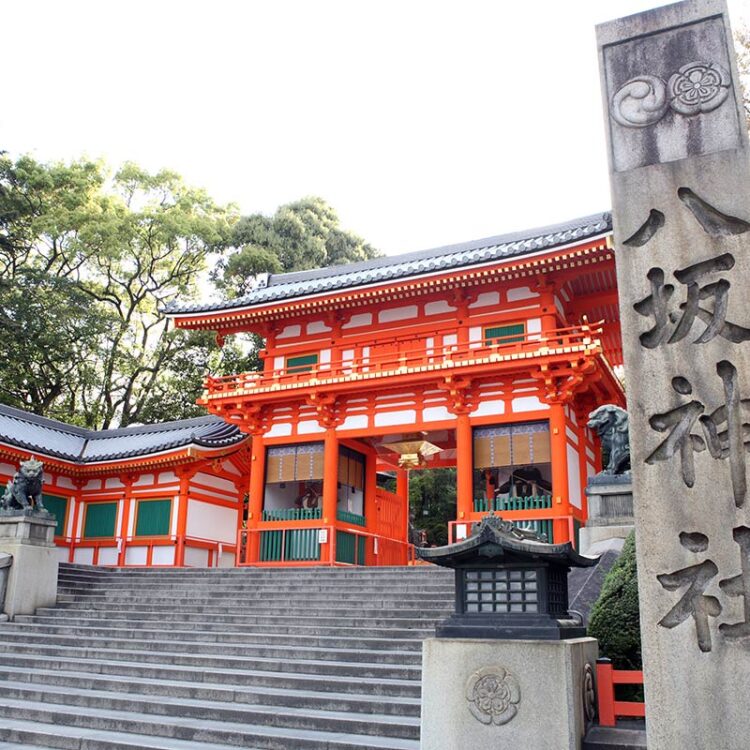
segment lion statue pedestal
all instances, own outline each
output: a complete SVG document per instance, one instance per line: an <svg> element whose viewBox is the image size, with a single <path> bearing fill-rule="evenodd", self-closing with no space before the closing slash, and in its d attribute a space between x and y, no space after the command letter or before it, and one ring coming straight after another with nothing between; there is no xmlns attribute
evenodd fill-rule
<svg viewBox="0 0 750 750"><path fill-rule="evenodd" d="M33 614L37 608L55 605L57 593L58 553L54 543L56 520L41 504L41 492L37 490L33 481L37 476L41 477L41 462L24 462L19 472L9 485L0 510L0 552L13 556L7 579L4 602L0 601L0 613L6 614L11 620L17 615ZM24 467L25 463L33 463L32 467Z"/></svg>

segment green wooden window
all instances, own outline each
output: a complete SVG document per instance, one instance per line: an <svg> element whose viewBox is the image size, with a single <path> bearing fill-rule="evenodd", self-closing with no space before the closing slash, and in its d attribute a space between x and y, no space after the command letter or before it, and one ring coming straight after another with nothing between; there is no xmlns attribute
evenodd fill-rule
<svg viewBox="0 0 750 750"><path fill-rule="evenodd" d="M336 530L336 561L350 564L365 565L365 547L366 539L364 536L360 536Z"/></svg>
<svg viewBox="0 0 750 750"><path fill-rule="evenodd" d="M135 531L135 536L160 536L170 534L170 529L172 502L170 499L158 499L156 500L140 500L137 504L137 513Z"/></svg>
<svg viewBox="0 0 750 750"><path fill-rule="evenodd" d="M57 523L55 531L55 536L63 536L65 532L65 523L67 514L68 502L68 498L65 497L43 494L43 504L48 511L54 515Z"/></svg>
<svg viewBox="0 0 750 750"><path fill-rule="evenodd" d="M104 503L88 503L86 509L83 538L107 537L114 537L118 502L108 502Z"/></svg>
<svg viewBox="0 0 750 750"><path fill-rule="evenodd" d="M318 364L318 353L303 355L288 357L286 361L286 366L288 371L298 373L308 372L312 371L313 367Z"/></svg>
<svg viewBox="0 0 750 750"><path fill-rule="evenodd" d="M485 328L484 334L485 344L500 343L505 344L523 341L525 333L525 323L513 324L489 327Z"/></svg>
<svg viewBox="0 0 750 750"><path fill-rule="evenodd" d="M319 529L289 529L284 537L284 530L273 530L260 532L260 561L264 562L287 561L315 561L320 559Z"/></svg>

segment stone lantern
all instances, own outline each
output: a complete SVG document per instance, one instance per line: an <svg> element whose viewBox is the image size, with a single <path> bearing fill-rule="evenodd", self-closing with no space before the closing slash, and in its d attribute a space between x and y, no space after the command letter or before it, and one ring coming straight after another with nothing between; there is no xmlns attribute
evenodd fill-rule
<svg viewBox="0 0 750 750"><path fill-rule="evenodd" d="M520 639L554 640L585 637L586 631L582 623L572 618L568 611L568 573L571 567L589 567L597 564L598 559L577 554L570 543L550 544L534 532L522 529L496 516L486 516L470 538L443 547L417 549L419 556L426 561L455 569L456 592L455 613L435 628L437 638Z"/></svg>

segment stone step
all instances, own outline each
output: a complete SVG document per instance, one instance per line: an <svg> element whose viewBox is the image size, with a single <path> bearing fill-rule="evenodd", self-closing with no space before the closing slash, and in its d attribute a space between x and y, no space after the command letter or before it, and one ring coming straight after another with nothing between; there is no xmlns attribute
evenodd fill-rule
<svg viewBox="0 0 750 750"><path fill-rule="evenodd" d="M144 735L164 741L173 739L273 750L358 750L381 748L391 750L418 750L419 740L358 735L326 731L217 721L191 717L158 717L136 712L54 705L8 699L0 703L0 740L24 741L28 744L38 744L29 723L40 724L53 725L58 736L80 737L83 730ZM113 745L86 743L86 750L112 749ZM81 747L79 739L77 744L46 744L47 747ZM63 727L75 729L76 733L62 732ZM169 743L155 746L169 748ZM88 735L93 741L98 735Z"/></svg>
<svg viewBox="0 0 750 750"><path fill-rule="evenodd" d="M382 697L419 698L422 686L418 680L360 676L325 675L273 670L253 670L241 668L211 668L204 666L179 665L168 662L164 664L152 661L67 658L63 655L8 653L2 655L2 665L21 669L36 669L52 671L71 671L100 675L194 682L219 682L225 685L258 688L313 690L328 693L363 694Z"/></svg>
<svg viewBox="0 0 750 750"><path fill-rule="evenodd" d="M183 665L188 666L286 672L325 675L413 680L420 680L422 668L412 665L395 665L370 662L350 662L300 658L280 660L273 658L169 650L169 643L163 648L139 649L130 647L125 643L114 648L92 645L78 646L53 643L28 643L19 642L14 644L0 643L0 657L5 658L4 654L11 653L56 656L69 659L112 659Z"/></svg>
<svg viewBox="0 0 750 750"><path fill-rule="evenodd" d="M3 684L3 700L11 699L28 703L42 703L52 709L64 706L73 706L81 710L92 709L120 712L136 713L153 717L163 717L164 721L178 721L185 718L331 732L412 739L419 739L419 718L412 717L358 713L352 710L335 711L289 706L259 706L193 698L162 696L155 702L152 697L135 693L66 687L29 685L21 682L8 681Z"/></svg>
<svg viewBox="0 0 750 750"><path fill-rule="evenodd" d="M271 632L257 633L249 627L234 630L235 637L248 645L256 645L359 649L377 651L397 649L399 653L421 651L421 640L415 637L405 638L364 638L360 635L350 636L330 635L318 636ZM154 627L155 623L166 624L162 618L154 617L147 619L127 619L117 620L105 617L89 618L81 618L58 616L16 616L14 623L6 623L0 626L0 635L14 627L23 629L28 626L36 624L53 626L50 632L63 632L61 628L71 627L84 628L112 627L125 629L131 632ZM201 631L223 633L228 632L224 624L203 620L193 622L177 620L182 631L189 632Z"/></svg>
<svg viewBox="0 0 750 750"><path fill-rule="evenodd" d="M361 713L416 717L420 716L420 702L418 698L314 691L301 689L246 686L234 687L225 684L184 680L154 679L131 676L111 676L72 671L40 669L21 667L0 666L0 684L7 682L25 683L37 685L139 694L157 698L161 696L280 707L285 706L333 711L352 711Z"/></svg>
<svg viewBox="0 0 750 750"><path fill-rule="evenodd" d="M315 648L303 643L284 646L245 642L242 633L224 634L224 638L216 638L217 634L202 634L191 631L183 633L184 637L180 638L181 631L170 630L134 631L100 628L55 628L28 626L16 626L4 625L0 631L4 643L42 642L46 645L75 646L84 638L89 647L147 650L188 650L192 654L214 654L232 656L246 656L287 659L292 658L353 662L377 662L383 664L421 664L421 654L416 650L406 653L402 651L374 651L350 648ZM198 635L214 636L201 639Z"/></svg>
<svg viewBox="0 0 750 750"><path fill-rule="evenodd" d="M128 604L132 602L160 605L165 604L165 597L169 597L171 603L175 608L193 603L205 605L220 599L233 603L237 607L289 601L291 593L270 593L266 596L254 595L246 597L222 596L212 591L188 593L178 596L168 588L160 592L146 594L140 591L120 594L58 594L58 604L81 601L95 603ZM368 605L382 607L405 605L409 608L433 604L439 607L447 606L450 600L444 596L408 593L402 595L397 592L368 592L364 595L361 590L357 592L345 592L338 595L331 594L301 593L294 596L295 601L300 605L339 606L345 604L351 607Z"/></svg>

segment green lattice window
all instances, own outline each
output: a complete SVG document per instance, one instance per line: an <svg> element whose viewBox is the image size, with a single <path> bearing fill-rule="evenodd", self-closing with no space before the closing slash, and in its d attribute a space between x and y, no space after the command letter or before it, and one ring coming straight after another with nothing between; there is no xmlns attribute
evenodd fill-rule
<svg viewBox="0 0 750 750"><path fill-rule="evenodd" d="M137 506L135 532L135 536L161 536L170 534L170 528L172 505L171 499L158 499L152 500L148 500L139 500Z"/></svg>
<svg viewBox="0 0 750 750"><path fill-rule="evenodd" d="M85 538L110 537L114 537L117 514L117 502L106 502L104 503L88 503L86 507L83 536Z"/></svg>
<svg viewBox="0 0 750 750"><path fill-rule="evenodd" d="M286 367L288 372L299 373L310 372L318 363L318 353L286 357Z"/></svg>
<svg viewBox="0 0 750 750"><path fill-rule="evenodd" d="M484 330L485 345L498 344L505 344L523 341L525 333L525 323L516 323L504 325L488 327Z"/></svg>
<svg viewBox="0 0 750 750"><path fill-rule="evenodd" d="M55 536L64 536L65 532L65 524L67 516L68 498L59 496L43 494L43 502L46 509L55 516L56 522Z"/></svg>

